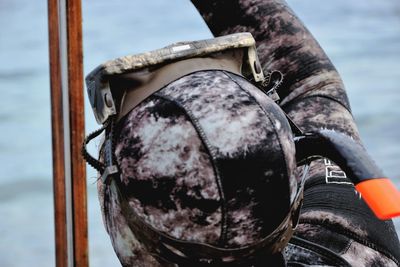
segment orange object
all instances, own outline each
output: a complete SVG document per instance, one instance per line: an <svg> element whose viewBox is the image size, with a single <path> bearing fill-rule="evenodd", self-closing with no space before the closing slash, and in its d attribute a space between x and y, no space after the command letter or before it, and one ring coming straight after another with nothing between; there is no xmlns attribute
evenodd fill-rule
<svg viewBox="0 0 400 267"><path fill-rule="evenodd" d="M394 185L389 179L385 178L379 178L377 179L372 179L363 181L359 183L355 186L357 191L361 193L362 197L371 209L379 219L384 220L390 219L397 216L400 216L400 192L396 189Z"/></svg>

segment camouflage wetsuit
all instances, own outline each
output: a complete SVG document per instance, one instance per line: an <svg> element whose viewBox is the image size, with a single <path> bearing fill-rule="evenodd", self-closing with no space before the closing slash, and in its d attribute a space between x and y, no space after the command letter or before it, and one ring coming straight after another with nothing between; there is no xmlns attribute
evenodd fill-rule
<svg viewBox="0 0 400 267"><path fill-rule="evenodd" d="M207 94L208 90L219 91L225 94L219 102L221 106L204 112L209 116L229 121L229 114L218 114L218 110L233 101L249 101L239 90L245 90L255 97L251 87L238 77L219 71L202 71L184 77L174 82L146 100L136 109L128 114L118 129L119 135L116 148L117 159L122 172L121 178L127 186L130 197L130 203L137 213L161 230L183 239L193 238L215 244L220 237L221 218L219 189L214 180L214 171L209 161L207 147L196 138L192 139L190 131L196 130L188 124L187 116L196 116L196 112L205 106L198 107L192 99L202 99L206 105L211 100ZM309 32L282 0L192 0L215 36L238 32L251 32L257 41L258 53L263 67L268 70L279 70L286 76L279 90L282 108L305 133L322 127L344 132L359 141L359 137L342 82L335 68ZM298 227L295 234L299 239L290 243L285 250L285 257L289 266L346 266L346 261L352 266L400 266L400 246L392 221L378 221L355 192L354 187L339 168L327 160L320 160L313 162L305 187L305 198ZM114 212L105 215L106 226L118 256L124 266L175 266L164 262L159 262L144 249L127 228L124 219L119 212L119 202L110 198L106 208ZM256 231L257 221L240 220L250 210L243 209L241 214L226 214L226 224L239 225L226 230L226 245L237 246L249 243L263 234ZM234 138L229 139L217 148L215 154L234 155ZM180 97L180 108L173 107L171 97L178 96L188 88L191 93L190 98ZM163 163L159 157L161 151L166 154L170 151L171 163ZM259 122L249 120L240 127L259 127ZM159 138L161 133L176 136L175 142ZM166 176L156 180L157 172L174 173L174 177ZM227 205L234 205L247 200L239 196ZM196 209L197 201L201 198L207 201L207 205ZM192 169L174 163L184 159ZM104 188L100 181L99 193L102 204ZM217 127L211 134L218 135L224 130ZM190 151L199 151L196 155ZM198 118L200 125L203 118Z"/></svg>

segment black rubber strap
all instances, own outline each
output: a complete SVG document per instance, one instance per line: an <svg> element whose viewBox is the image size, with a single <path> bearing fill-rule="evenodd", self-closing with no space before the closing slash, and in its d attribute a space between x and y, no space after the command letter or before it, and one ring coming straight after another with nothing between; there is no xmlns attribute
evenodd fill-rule
<svg viewBox="0 0 400 267"><path fill-rule="evenodd" d="M354 184L356 184L362 181L375 178L383 178L385 177L375 163L369 156L363 147L359 143L355 142L352 138L345 134L331 130L322 129L317 132L307 134L295 138L296 152L296 157L298 164L307 161L311 161L320 157L326 157L335 162L347 175Z"/></svg>
<svg viewBox="0 0 400 267"><path fill-rule="evenodd" d="M103 173L105 168L104 164L96 159L91 155L88 153L86 145L93 139L100 135L108 126L110 122L108 119L105 124L99 129L91 133L86 137L85 138L83 144L82 143L81 153L84 159L86 160L88 164L98 171L98 172Z"/></svg>

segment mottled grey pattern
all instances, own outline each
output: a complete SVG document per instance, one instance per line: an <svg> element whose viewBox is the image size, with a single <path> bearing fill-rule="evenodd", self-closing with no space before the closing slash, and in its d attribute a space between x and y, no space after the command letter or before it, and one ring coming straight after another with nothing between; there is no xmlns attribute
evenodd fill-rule
<svg viewBox="0 0 400 267"><path fill-rule="evenodd" d="M237 246L251 243L272 231L273 227L278 225L288 209L290 202L284 203L284 194L296 192L297 184L290 190L287 185L287 176L292 174L295 166L294 149L290 128L278 106L271 108L274 103L264 94L257 97L264 100L265 108L261 108L253 93L260 90L248 84L245 91L225 73L214 71L212 72L198 72L180 79L162 90L159 94L172 98L186 109L197 122L199 128L204 134L203 139L207 142L218 169L226 204L226 236L222 236L222 240L227 240L228 245ZM273 209L266 200L280 194L283 199L274 218L268 218L269 211ZM285 158L286 153L293 154Z"/></svg>
<svg viewBox="0 0 400 267"><path fill-rule="evenodd" d="M346 236L333 231L323 225L317 225L302 223L297 228L296 235L308 240L324 246L342 257L349 262L350 265L355 267L374 266L398 266L394 261L381 253ZM320 215L325 218L329 217L336 223L340 223L349 227L356 227L349 222L344 218L340 218L332 219L336 215L330 215L326 214ZM291 259L298 257L298 252L294 253L290 247L286 248L286 252ZM315 264L315 259L311 261L305 260L306 263ZM316 256L309 255L312 260ZM327 222L327 226L332 222ZM363 233L364 237L367 233Z"/></svg>
<svg viewBox="0 0 400 267"><path fill-rule="evenodd" d="M136 239L131 230L128 226L125 218L121 213L120 203L117 197L115 184L113 181L112 185L106 188L104 194L107 196L104 208L110 212L104 213L106 223L106 227L111 239L113 247L123 267L171 267L176 265L170 264L157 260L153 257L145 250L140 241ZM100 203L104 200L100 197ZM101 184L101 180L99 180L99 184Z"/></svg>
<svg viewBox="0 0 400 267"><path fill-rule="evenodd" d="M157 229L168 233L177 238L187 240L206 241L213 244L217 243L220 235L221 213L219 205L220 198L215 180L213 168L206 150L194 128L183 112L173 104L154 97L152 97L130 113L124 122L116 148L117 161L121 170L121 178L127 189L128 197L135 212L147 222Z"/></svg>
<svg viewBox="0 0 400 267"><path fill-rule="evenodd" d="M311 132L322 128L335 130L346 134L350 136L355 140L361 142L359 138L359 134L354 121L352 114L340 104L324 97L316 96L311 96L293 102L286 110L288 114L299 126L304 132Z"/></svg>
<svg viewBox="0 0 400 267"><path fill-rule="evenodd" d="M391 267L395 267L399 265L398 264L381 253L371 248L361 244L355 241L353 241L346 252L341 256L348 261L353 267L377 266ZM362 255L362 257L359 256Z"/></svg>
<svg viewBox="0 0 400 267"><path fill-rule="evenodd" d="M330 212L326 211L314 210L316 211L311 211L303 212L301 216L301 220L315 220L319 221L323 224L328 225L326 226L333 225L339 225L344 228L350 231L360 237L367 237L368 233L353 222L350 220L346 218L335 213L334 211ZM302 228L303 227L299 227L299 231L301 232Z"/></svg>
<svg viewBox="0 0 400 267"><path fill-rule="evenodd" d="M251 244L260 240L274 230L288 212L292 198L297 191L297 180L293 173L296 165L294 155L294 145L290 128L278 106L257 88L227 74L221 71L203 71L186 76L172 83L143 102L128 114L118 127L118 135L115 154L121 171L121 180L131 208L146 222L158 230L178 239L200 242L227 247L238 247ZM116 205L116 194L109 190L103 196L101 183L98 192L105 200L105 222L120 260L125 264L134 260L143 260L146 253L129 230ZM273 202L279 198L280 203ZM126 250L134 251L127 254Z"/></svg>

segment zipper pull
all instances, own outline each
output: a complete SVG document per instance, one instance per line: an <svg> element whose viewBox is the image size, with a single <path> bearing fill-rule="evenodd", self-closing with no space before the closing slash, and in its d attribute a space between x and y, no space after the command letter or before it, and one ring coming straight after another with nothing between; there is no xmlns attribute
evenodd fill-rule
<svg viewBox="0 0 400 267"><path fill-rule="evenodd" d="M283 75L280 71L276 70L272 70L274 71L271 71L265 75L265 79L261 82L262 89L270 98L276 102L277 102L281 99L280 98L277 92L278 87L282 84L283 80Z"/></svg>

